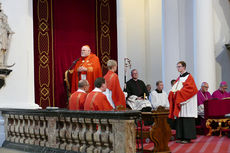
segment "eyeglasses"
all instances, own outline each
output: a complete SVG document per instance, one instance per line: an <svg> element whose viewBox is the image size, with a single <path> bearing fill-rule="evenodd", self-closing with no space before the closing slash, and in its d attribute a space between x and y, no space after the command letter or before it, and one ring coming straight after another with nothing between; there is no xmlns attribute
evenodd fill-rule
<svg viewBox="0 0 230 153"><path fill-rule="evenodd" d="M205 88L210 88L207 86L202 86Z"/></svg>
<svg viewBox="0 0 230 153"><path fill-rule="evenodd" d="M176 66L176 68L180 68L184 66Z"/></svg>

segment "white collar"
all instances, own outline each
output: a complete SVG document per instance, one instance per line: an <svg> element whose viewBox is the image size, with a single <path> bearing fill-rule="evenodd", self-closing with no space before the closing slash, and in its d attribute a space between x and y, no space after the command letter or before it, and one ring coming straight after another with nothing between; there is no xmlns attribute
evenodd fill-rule
<svg viewBox="0 0 230 153"><path fill-rule="evenodd" d="M96 92L102 92L101 89L100 89L96 87L95 88L93 91Z"/></svg>
<svg viewBox="0 0 230 153"><path fill-rule="evenodd" d="M87 93L83 90L81 89L78 89L77 92Z"/></svg>

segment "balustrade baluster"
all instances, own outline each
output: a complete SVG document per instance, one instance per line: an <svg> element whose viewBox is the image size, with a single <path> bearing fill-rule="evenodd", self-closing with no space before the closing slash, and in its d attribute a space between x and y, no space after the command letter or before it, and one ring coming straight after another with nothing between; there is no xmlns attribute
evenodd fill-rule
<svg viewBox="0 0 230 153"><path fill-rule="evenodd" d="M72 150L73 143L72 136L72 129L73 131L72 126L72 121L70 117L66 117L66 139L67 145L66 146L66 150Z"/></svg>
<svg viewBox="0 0 230 153"><path fill-rule="evenodd" d="M46 131L47 127L47 123L44 116L40 116L40 126L39 124L40 137L41 141L40 139L40 146L45 146L48 141L47 138L48 137Z"/></svg>
<svg viewBox="0 0 230 153"><path fill-rule="evenodd" d="M19 143L20 135L19 130L20 126L20 122L19 115L15 115L15 119L16 123L15 128L15 134L16 138L15 136L15 141L13 142Z"/></svg>
<svg viewBox="0 0 230 153"><path fill-rule="evenodd" d="M85 122L87 126L86 136L86 140L89 145L86 150L87 152L88 153L93 153L94 149L95 149L94 145L93 136L94 131L93 128L93 124L92 119L87 118L86 117Z"/></svg>
<svg viewBox="0 0 230 153"><path fill-rule="evenodd" d="M80 152L86 152L87 145L86 140L86 134L87 128L85 123L84 118L79 118L79 122L81 125L81 129L79 133L79 137L81 145L80 148Z"/></svg>
<svg viewBox="0 0 230 153"><path fill-rule="evenodd" d="M29 128L29 132L30 136L29 144L32 144L30 145L34 144L35 140L35 132L34 134L35 130L34 132L35 125L34 116L30 115L29 116L30 124Z"/></svg>
<svg viewBox="0 0 230 153"><path fill-rule="evenodd" d="M25 140L25 144L29 144L30 136L29 130L30 126L30 120L28 115L26 115L24 116L25 122L25 126L24 131L25 129L25 135L26 139Z"/></svg>
<svg viewBox="0 0 230 153"><path fill-rule="evenodd" d="M102 152L102 148L101 135L101 124L100 119L93 119L94 124L96 124L96 130L94 134L94 141L96 146L96 150L95 148L94 153L101 153Z"/></svg>
<svg viewBox="0 0 230 153"><path fill-rule="evenodd" d="M79 134L80 130L81 126L80 128L80 122L79 124L78 118L72 118L72 123L73 121L72 125L73 124L72 128L72 132L73 144L74 142L72 149L74 151L80 151L80 143Z"/></svg>
<svg viewBox="0 0 230 153"><path fill-rule="evenodd" d="M25 139L25 133L24 129L25 125L24 115L20 115L19 117L20 121L19 131L20 135L19 141L20 143L24 143Z"/></svg>

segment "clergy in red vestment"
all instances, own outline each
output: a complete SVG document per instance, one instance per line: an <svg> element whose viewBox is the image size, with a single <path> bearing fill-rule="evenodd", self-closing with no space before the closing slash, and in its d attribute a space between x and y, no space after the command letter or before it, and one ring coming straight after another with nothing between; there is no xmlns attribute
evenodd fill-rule
<svg viewBox="0 0 230 153"><path fill-rule="evenodd" d="M176 124L176 132L177 142L182 144L189 143L191 139L195 139L196 138L195 117L196 119L198 115L197 112L197 96L198 90L196 86L195 82L192 76L192 75L187 72L186 71L186 63L183 61L181 61L177 63L177 68L179 73L180 71L180 75L178 78L176 82L173 86L169 94L170 111L169 118L175 119L176 118L177 119Z"/></svg>
<svg viewBox="0 0 230 153"><path fill-rule="evenodd" d="M213 91L212 97L215 99L222 99L230 97L229 93L227 91L228 87L227 82L223 81L220 83L219 89L214 92Z"/></svg>
<svg viewBox="0 0 230 153"><path fill-rule="evenodd" d="M101 66L99 60L99 59L95 54L91 53L91 50L89 46L87 45L86 45L81 48L81 55L80 59L77 62L74 68L73 74L72 76L72 80L71 93L73 93L78 89L77 85L79 80L86 80L88 81L90 86L89 89L89 93L94 87L94 82L98 77L102 77L102 73Z"/></svg>
<svg viewBox="0 0 230 153"><path fill-rule="evenodd" d="M212 99L212 97L208 90L209 88L209 86L207 82L203 82L201 85L201 89L199 90L197 94L198 108L198 114L200 115L204 115L204 102L210 99Z"/></svg>
<svg viewBox="0 0 230 153"><path fill-rule="evenodd" d="M113 107L114 108L121 109L125 109L126 107L126 103L125 96L120 86L118 75L115 73L117 70L117 62L114 60L109 60L107 63L108 71L104 78L106 82L107 88L105 92L106 96L110 103Z"/></svg>
<svg viewBox="0 0 230 153"><path fill-rule="evenodd" d="M95 83L95 89L87 95L86 102L85 100L84 110L88 110L103 111L109 111L113 110L113 108L109 102L105 94L102 93L106 91L106 83L104 78L101 77L96 79L94 85Z"/></svg>
<svg viewBox="0 0 230 153"><path fill-rule="evenodd" d="M69 101L69 110L84 110L84 104L86 99L87 93L89 89L89 84L87 80L80 80L78 83L78 90L71 95Z"/></svg>

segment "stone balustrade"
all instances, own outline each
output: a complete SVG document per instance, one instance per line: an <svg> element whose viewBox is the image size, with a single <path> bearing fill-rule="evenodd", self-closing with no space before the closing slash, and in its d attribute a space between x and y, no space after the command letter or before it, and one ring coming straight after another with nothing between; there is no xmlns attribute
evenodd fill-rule
<svg viewBox="0 0 230 153"><path fill-rule="evenodd" d="M136 129L135 120L140 119L141 115L139 111L113 111L109 112L93 111L79 111L57 110L36 110L10 109L1 111L4 118L5 134L6 139L3 145L4 147L17 144L17 146L24 145L38 147L44 150L44 148L56 149L68 151L95 153L132 153L136 152Z"/></svg>

